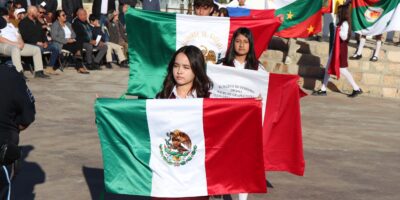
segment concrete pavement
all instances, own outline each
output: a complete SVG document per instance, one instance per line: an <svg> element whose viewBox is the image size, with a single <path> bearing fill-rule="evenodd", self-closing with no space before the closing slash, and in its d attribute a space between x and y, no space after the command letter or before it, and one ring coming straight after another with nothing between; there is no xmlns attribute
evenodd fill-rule
<svg viewBox="0 0 400 200"><path fill-rule="evenodd" d="M305 177L298 177L287 173L277 172L268 173L268 178L275 187L266 194L251 194L248 200L255 199L319 199L323 200L338 199L367 199L394 200L400 199L398 192L400 180L400 100L360 96L354 99L347 98L344 94L330 92L327 97L317 97L309 96L301 100L304 151L306 162ZM51 80L35 79L26 72L29 79L28 84L36 98L37 114L36 122L21 134L21 144L25 152L29 152L23 163L23 170L15 182L17 199L55 199L59 200L68 199L82 200L99 199L103 190L102 160L99 141L94 120L93 103L97 95L109 97L119 97L127 89L128 70L116 68L111 70L92 71L90 75L82 75L69 68L59 76L52 76ZM106 199L139 199L119 196L106 195Z"/></svg>

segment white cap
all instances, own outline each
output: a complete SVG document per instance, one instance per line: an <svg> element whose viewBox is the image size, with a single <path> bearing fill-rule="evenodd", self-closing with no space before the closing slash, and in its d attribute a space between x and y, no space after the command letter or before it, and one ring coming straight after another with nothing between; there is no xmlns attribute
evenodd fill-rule
<svg viewBox="0 0 400 200"><path fill-rule="evenodd" d="M44 1L40 3L40 7L41 6L44 8L46 5L46 1L45 3Z"/></svg>
<svg viewBox="0 0 400 200"><path fill-rule="evenodd" d="M23 13L25 13L27 11L23 8L19 8L14 11L14 15L17 19L18 14Z"/></svg>

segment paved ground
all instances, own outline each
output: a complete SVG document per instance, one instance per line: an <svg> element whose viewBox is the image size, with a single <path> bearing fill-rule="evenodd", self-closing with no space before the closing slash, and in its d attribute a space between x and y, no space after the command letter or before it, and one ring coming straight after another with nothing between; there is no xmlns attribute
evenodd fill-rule
<svg viewBox="0 0 400 200"><path fill-rule="evenodd" d="M351 99L340 93L329 93L329 97L305 97L301 103L302 111L304 150L306 162L306 172L304 178L285 173L269 173L268 176L274 187L268 194L251 195L248 199L286 199L320 199L324 200L335 199L363 199L395 200L400 199L398 192L400 180L400 100L395 100L366 97ZM29 77L28 84L36 97L37 118L34 124L21 134L21 142L27 155L23 163L23 170L16 181L17 189L16 193L17 199L55 199L59 200L70 199L78 200L99 199L103 190L102 161L98 136L94 121L93 105L96 95L111 97L119 97L127 88L128 70L114 69L93 72L89 75L81 75L72 70L67 70L61 75L55 76L50 80L39 80ZM137 199L139 198L118 197L106 194L106 199Z"/></svg>

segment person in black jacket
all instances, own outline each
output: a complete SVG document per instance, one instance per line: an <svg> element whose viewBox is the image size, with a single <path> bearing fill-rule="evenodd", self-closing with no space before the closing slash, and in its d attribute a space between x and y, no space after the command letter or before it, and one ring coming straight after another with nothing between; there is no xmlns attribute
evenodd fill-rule
<svg viewBox="0 0 400 200"><path fill-rule="evenodd" d="M71 23L72 23L72 19L74 18L76 13L78 9L83 8L83 5L82 0L62 0L62 10L66 13L67 17L67 21Z"/></svg>
<svg viewBox="0 0 400 200"><path fill-rule="evenodd" d="M48 41L46 34L42 27L42 24L38 20L39 13L36 6L29 6L27 15L19 24L19 31L25 43L34 45L39 47L42 53L46 51L51 52L49 62L46 68L47 73L54 74L54 68L57 60L60 53L60 49L56 46Z"/></svg>
<svg viewBox="0 0 400 200"><path fill-rule="evenodd" d="M94 0L92 6L92 14L99 17L100 19L100 24L102 28L103 28L107 21L107 15L108 13L112 13L115 9L116 10L115 0ZM104 1L108 2L105 4L103 4Z"/></svg>
<svg viewBox="0 0 400 200"><path fill-rule="evenodd" d="M26 11L28 7L32 5L33 6L38 5L39 1L42 2L39 0L15 0L15 3L17 3L21 4L22 8L24 8ZM30 1L30 5L28 5L28 1Z"/></svg>
<svg viewBox="0 0 400 200"><path fill-rule="evenodd" d="M20 152L18 147L20 131L25 130L35 119L35 100L32 94L28 88L22 74L18 73L13 65L1 64L0 67L0 199L5 199L11 194L11 182L13 171L13 164L20 156ZM0 29L4 28L7 22L0 16Z"/></svg>
<svg viewBox="0 0 400 200"><path fill-rule="evenodd" d="M46 9L47 14L50 19L53 19L54 16L56 11L57 11L58 3L58 1L56 0L39 0L39 5L40 5Z"/></svg>
<svg viewBox="0 0 400 200"><path fill-rule="evenodd" d="M85 9L82 8L77 10L77 18L74 19L72 24L72 28L73 28L76 34L76 41L82 43L83 48L86 50L85 59L86 63L88 64L87 68L91 70L98 69L100 69L100 63L107 51L107 46L102 42L95 42L97 41L92 39L92 29L91 25L87 22L87 13ZM98 51L95 57L93 51L93 50L95 47Z"/></svg>

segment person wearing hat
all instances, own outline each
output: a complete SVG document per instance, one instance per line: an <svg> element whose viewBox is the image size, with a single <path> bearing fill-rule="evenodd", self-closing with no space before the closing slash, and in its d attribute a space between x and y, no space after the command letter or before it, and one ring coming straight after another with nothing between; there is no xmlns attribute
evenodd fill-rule
<svg viewBox="0 0 400 200"><path fill-rule="evenodd" d="M11 184L14 174L14 163L21 155L18 147L19 139L19 135L21 131L26 129L35 119L35 111L34 98L27 85L22 75L18 73L12 65L2 64L0 66L0 145L0 199L9 199L12 191ZM6 20L2 17L0 17L0 30L6 28L7 24Z"/></svg>
<svg viewBox="0 0 400 200"><path fill-rule="evenodd" d="M16 27L18 28L19 26L19 22L25 17L26 11L24 8L18 8L14 10L14 17L13 19L9 19L12 24Z"/></svg>
<svg viewBox="0 0 400 200"><path fill-rule="evenodd" d="M35 72L34 74L35 78L50 78L48 75L44 74L43 69L42 55L39 47L32 45L24 43L19 33L18 34L18 29L13 26L13 24L8 21L8 11L4 8L0 8L0 14L7 22L7 26L0 30L0 53L9 56L11 56L12 62L15 67L17 71L23 74L23 69L21 60L21 56L33 56L34 68Z"/></svg>

